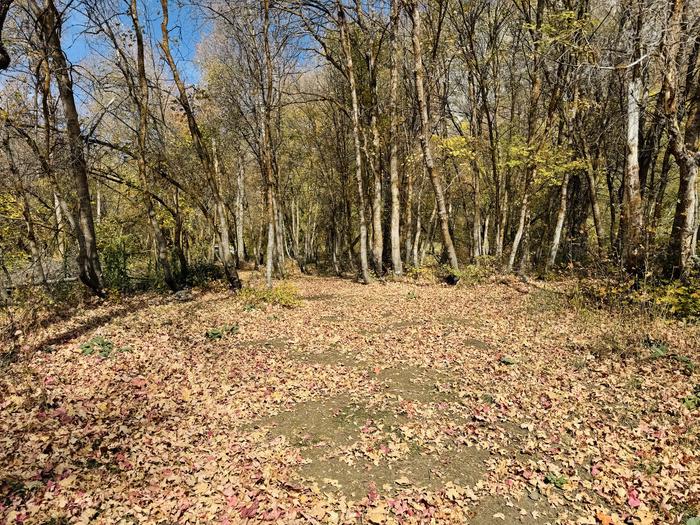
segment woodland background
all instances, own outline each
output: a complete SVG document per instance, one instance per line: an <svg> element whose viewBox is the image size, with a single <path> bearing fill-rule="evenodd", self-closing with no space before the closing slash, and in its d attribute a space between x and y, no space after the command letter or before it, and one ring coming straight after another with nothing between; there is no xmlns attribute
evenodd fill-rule
<svg viewBox="0 0 700 525"><path fill-rule="evenodd" d="M449 281L457 281L465 265L543 275L560 268L628 279L634 289L642 282L691 281L697 266L698 211L697 176L700 153L699 6L696 0L557 0L303 1L207 1L171 6L168 1L75 0L64 4L49 0L3 0L0 4L2 27L2 180L0 184L0 247L4 295L27 283L55 285L77 276L94 294L165 286L173 290L224 275L234 290L242 286L236 270L248 266L264 268L267 283L295 269L357 275L362 281L432 266Z"/></svg>

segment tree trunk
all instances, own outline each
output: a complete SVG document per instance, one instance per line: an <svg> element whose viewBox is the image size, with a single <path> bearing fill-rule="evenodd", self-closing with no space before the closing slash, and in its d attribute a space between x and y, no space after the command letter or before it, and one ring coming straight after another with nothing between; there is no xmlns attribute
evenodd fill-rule
<svg viewBox="0 0 700 525"><path fill-rule="evenodd" d="M390 96L390 175L391 197L391 256L394 275L401 275L403 271L400 241L400 203L398 161L398 53L399 9L399 0L392 0L391 7L391 38L390 53L391 57Z"/></svg>
<svg viewBox="0 0 700 525"><path fill-rule="evenodd" d="M509 185L506 183L501 194L502 196L500 212L496 217L496 225L495 240L496 244L495 253L496 257L500 260L503 256L503 248L506 228L507 226L508 217L509 195L510 197Z"/></svg>
<svg viewBox="0 0 700 525"><path fill-rule="evenodd" d="M569 179L569 175L568 173L564 175L560 191L560 199L553 239L549 256L546 267L547 270L554 266L559 248L563 227L566 215L567 205L567 190Z"/></svg>
<svg viewBox="0 0 700 525"><path fill-rule="evenodd" d="M380 164L379 137L377 123L377 118L373 108L371 118L370 127L372 135L372 142L373 146L370 154L374 159L370 163L373 180L372 217L372 252L375 270L379 277L384 273L383 262L384 243L382 223L383 211L382 180L382 172Z"/></svg>
<svg viewBox="0 0 700 525"><path fill-rule="evenodd" d="M697 191L698 169L700 162L700 82L691 80L693 75L689 75L690 85L686 87L688 91L688 103L689 111L684 135L681 134L676 99L678 78L677 66L680 43L680 32L686 0L670 0L670 11L667 52L668 54L665 98L669 132L669 145L679 167L680 180L669 249L669 259L667 271L670 275L686 277L692 266L692 258L695 251L697 220Z"/></svg>
<svg viewBox="0 0 700 525"><path fill-rule="evenodd" d="M404 223L405 247L405 263L409 266L412 264L413 242L414 235L413 230L413 211L414 189L414 179L413 170L409 169L406 174L406 198Z"/></svg>
<svg viewBox="0 0 700 525"><path fill-rule="evenodd" d="M474 193L474 217L472 225L472 255L474 260L475 260L482 255L481 234L481 222L480 199L480 185L478 164L475 160L472 164Z"/></svg>
<svg viewBox="0 0 700 525"><path fill-rule="evenodd" d="M147 145L149 110L149 89L146 74L143 35L139 22L137 0L131 0L130 7L130 14L136 39L137 52L138 94L134 93L139 113L139 123L137 143L138 147L138 157L137 161L139 177L143 191L143 198L153 235L157 260L160 267L163 272L164 281L172 291L178 291L178 285L171 268L167 244L157 217L151 193L151 186L147 162Z"/></svg>
<svg viewBox="0 0 700 525"><path fill-rule="evenodd" d="M272 202L273 197L272 192L272 188L269 183L267 186L266 200L267 218L267 240L265 260L265 269L266 285L270 290L272 287L275 240L275 221L274 210Z"/></svg>
<svg viewBox="0 0 700 525"><path fill-rule="evenodd" d="M486 256L490 255L489 232L490 220L491 216L489 212L486 217L484 224L482 242L482 254Z"/></svg>
<svg viewBox="0 0 700 525"><path fill-rule="evenodd" d="M2 32L6 17L13 0L0 0L0 71L8 68L11 62L10 56L5 47L3 41L2 36Z"/></svg>
<svg viewBox="0 0 700 525"><path fill-rule="evenodd" d="M598 158L596 158L589 166L586 173L588 183L589 195L593 217L593 218L599 257L603 255L603 229L597 195L597 176Z"/></svg>
<svg viewBox="0 0 700 525"><path fill-rule="evenodd" d="M639 138L640 101L642 88L641 79L635 77L630 80L628 87L627 144L627 165L624 179L623 200L620 220L621 224L621 246L623 267L632 274L640 275L644 270L643 229L642 206L639 177L639 158L638 154Z"/></svg>
<svg viewBox="0 0 700 525"><path fill-rule="evenodd" d="M49 54L53 63L53 72L55 76L66 122L66 132L70 153L68 160L70 170L73 176L78 198L78 219L75 230L78 243L78 252L77 261L80 280L100 297L104 297L101 268L98 255L88 178L88 171L84 153L84 146L80 122L74 96L73 83L66 57L61 46L61 16L52 0L47 0L44 10L32 2L30 6L37 18L43 38L49 49Z"/></svg>
<svg viewBox="0 0 700 525"><path fill-rule="evenodd" d="M368 285L370 281L369 275L367 245L367 226L365 214L365 204L362 174L362 152L360 136L360 114L352 56L345 12L342 3L338 0L337 5L341 44L345 58L345 67L350 89L352 105L352 122L355 153L355 171L358 193L358 211L360 226L360 253L361 273L362 281Z"/></svg>
<svg viewBox="0 0 700 525"><path fill-rule="evenodd" d="M212 188L214 195L214 200L218 218L218 225L216 225L216 230L218 234L219 244L219 258L222 264L226 278L229 283L235 282L238 277L232 275L236 267L236 263L231 252L230 233L230 226L228 218L227 208L221 191L222 179L223 179L220 161L217 146L216 139L212 139L212 156L214 173L214 177L212 181Z"/></svg>
<svg viewBox="0 0 700 525"><path fill-rule="evenodd" d="M457 257L450 230L449 219L442 184L439 173L435 170L430 141L430 126L427 103L424 88L424 71L422 59L421 40L421 26L418 2L414 0L411 3L411 17L413 24L412 38L414 55L414 69L416 96L418 104L421 124L419 137L423 155L423 160L432 183L435 194L442 235L443 247L448 256L450 265L454 271L459 269Z"/></svg>
<svg viewBox="0 0 700 525"><path fill-rule="evenodd" d="M236 215L235 219L236 223L236 238L237 264L240 269L245 259L244 232L244 226L243 222L244 210L244 183L245 166L242 158L239 158L237 177L237 188L235 205Z"/></svg>
<svg viewBox="0 0 700 525"><path fill-rule="evenodd" d="M526 219L529 212L528 208L529 200L529 188L526 188L520 209L518 226L513 243L510 254L507 268L508 272L512 272L514 267L517 252L524 234L526 223Z"/></svg>
<svg viewBox="0 0 700 525"><path fill-rule="evenodd" d="M203 136L198 124L192 107L189 101L185 85L181 78L170 48L168 23L169 19L168 0L161 0L162 13L161 28L162 39L160 45L165 59L171 71L178 93L178 100L186 116L190 134L194 146L210 185L215 186L216 177L211 157L205 146ZM224 267L230 287L234 290L241 290L242 284L234 264L229 267ZM217 228L214 220L214 228Z"/></svg>

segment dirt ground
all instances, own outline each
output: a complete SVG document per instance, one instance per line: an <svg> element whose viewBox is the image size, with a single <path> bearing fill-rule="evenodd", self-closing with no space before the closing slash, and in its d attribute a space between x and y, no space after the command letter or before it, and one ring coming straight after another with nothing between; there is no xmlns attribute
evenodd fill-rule
<svg viewBox="0 0 700 525"><path fill-rule="evenodd" d="M291 281L302 301L296 308L250 304L224 291L195 291L190 301L155 295L134 297L84 310L26 337L20 359L0 370L0 517L5 523L46 524L77 523L293 523L646 524L686 523L700 511L700 411L691 403L700 377L700 329L680 323L584 306L567 285L500 280L474 286L454 287L397 282L362 285L346 280L306 276Z"/></svg>

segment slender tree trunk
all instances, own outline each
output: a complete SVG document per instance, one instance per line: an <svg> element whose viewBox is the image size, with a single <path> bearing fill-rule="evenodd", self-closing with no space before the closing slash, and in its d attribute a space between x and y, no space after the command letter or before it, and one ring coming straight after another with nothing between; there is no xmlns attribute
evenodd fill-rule
<svg viewBox="0 0 700 525"><path fill-rule="evenodd" d="M179 278L182 283L186 282L189 274L189 266L184 245L184 227L182 213L180 208L179 195L179 191L176 187L174 195L175 219L174 236L174 244L175 252L179 265Z"/></svg>
<svg viewBox="0 0 700 525"><path fill-rule="evenodd" d="M147 162L147 146L149 111L149 90L145 67L145 56L143 38L138 16L138 5L136 0L131 0L130 7L130 13L136 40L136 46L138 81L138 95L134 93L139 113L139 124L137 142L138 146L138 157L137 161L139 177L143 190L143 198L153 235L157 260L160 267L163 272L164 280L168 287L173 291L177 291L178 285L171 268L167 244L157 217L151 193L151 186Z"/></svg>
<svg viewBox="0 0 700 525"><path fill-rule="evenodd" d="M219 241L219 258L222 263L228 281L231 281L230 271L236 266L231 252L230 233L230 227L227 210L221 190L222 180L223 179L216 139L212 139L212 156L214 173L214 177L212 187L217 214L218 221L217 230Z"/></svg>
<svg viewBox="0 0 700 525"><path fill-rule="evenodd" d="M245 259L244 230L244 225L243 221L244 217L244 194L245 190L244 185L245 184L244 180L245 168L243 158L239 158L237 177L237 188L235 205L236 215L235 219L236 233L237 264L240 269Z"/></svg>
<svg viewBox="0 0 700 525"><path fill-rule="evenodd" d="M428 222L428 229L421 245L420 254L417 266L421 266L425 258L425 254L428 247L433 255L435 253L434 248L434 235L438 213L437 212L438 209L437 202L435 202L430 216Z"/></svg>
<svg viewBox="0 0 700 525"><path fill-rule="evenodd" d="M486 256L490 255L489 232L490 220L491 216L489 212L486 217L484 224L483 234L482 241L482 253Z"/></svg>
<svg viewBox="0 0 700 525"><path fill-rule="evenodd" d="M360 253L361 273L362 281L368 285L370 281L369 275L367 245L367 224L365 214L365 204L362 174L362 152L360 136L360 114L352 56L344 7L339 0L337 4L341 43L345 59L345 67L350 89L352 105L352 122L355 153L355 171L358 193L358 211L360 226Z"/></svg>
<svg viewBox="0 0 700 525"><path fill-rule="evenodd" d="M475 260L482 255L481 236L481 225L480 194L480 184L478 166L476 161L472 163L474 194L474 217L472 225L472 255Z"/></svg>
<svg viewBox="0 0 700 525"><path fill-rule="evenodd" d="M630 81L628 86L627 153L627 165L624 179L623 200L620 220L621 224L621 243L623 267L631 273L638 275L644 271L642 204L639 177L639 130L640 108L639 103L642 92L641 79L634 76Z"/></svg>
<svg viewBox="0 0 700 525"><path fill-rule="evenodd" d="M58 255L64 260L66 256L66 234L64 230L63 217L58 195L55 191L53 194L54 198L54 214L56 222L56 234Z"/></svg>
<svg viewBox="0 0 700 525"><path fill-rule="evenodd" d="M413 227L413 217L414 183L414 178L413 171L409 169L406 174L406 193L405 216L404 222L405 248L405 259L406 265L411 265L413 260L412 256L413 250L413 240L414 236Z"/></svg>
<svg viewBox="0 0 700 525"><path fill-rule="evenodd" d="M518 227L515 236L510 254L507 268L508 272L512 272L514 267L517 252L525 230L526 220L529 211L528 207L529 203L529 188L526 188L520 209L519 216Z"/></svg>
<svg viewBox="0 0 700 525"><path fill-rule="evenodd" d="M546 267L547 270L554 266L558 252L564 223L566 215L567 205L567 193L569 178L569 174L566 173L562 182L560 193L560 199L553 239Z"/></svg>
<svg viewBox="0 0 700 525"><path fill-rule="evenodd" d="M275 221L274 210L272 202L273 197L271 184L267 183L266 199L267 219L267 240L265 262L266 262L265 269L266 284L269 289L271 289L273 285L272 281L273 275L274 253L275 245Z"/></svg>
<svg viewBox="0 0 700 525"><path fill-rule="evenodd" d="M382 180L382 171L380 166L379 137L377 122L377 118L373 111L371 118L370 126L373 138L373 146L370 155L374 160L370 162L373 181L372 210L372 253L374 261L374 266L378 276L384 274L383 261L384 244L382 223L383 211Z"/></svg>
<svg viewBox="0 0 700 525"><path fill-rule="evenodd" d="M188 127L193 144L209 182L213 189L216 184L216 176L211 157L204 143L204 139L188 97L185 85L181 78L170 48L169 29L168 30L169 16L168 0L160 0L162 9L161 32L162 37L160 45L165 59L171 71L178 94L178 99L187 119ZM223 265L229 285L234 290L241 290L242 284L235 265ZM212 226L217 229L216 220Z"/></svg>
<svg viewBox="0 0 700 525"><path fill-rule="evenodd" d="M391 56L390 91L390 175L391 197L391 254L393 271L395 275L401 275L403 271L400 241L400 203L398 161L398 76L398 58L399 0L392 0L391 7L391 39L390 52Z"/></svg>
<svg viewBox="0 0 700 525"><path fill-rule="evenodd" d="M96 191L96 204L95 208L96 214L96 224L100 224L102 219L103 209L103 201L101 188L99 182L95 185L97 186Z"/></svg>
<svg viewBox="0 0 700 525"><path fill-rule="evenodd" d="M668 52L665 101L669 134L669 145L679 167L680 180L669 249L669 261L667 271L670 275L685 277L689 272L695 252L697 235L697 199L698 172L700 161L700 81L692 81L692 75L688 75L691 84L685 88L688 90L688 103L689 111L684 134L681 134L680 125L678 121L677 98L678 87L677 58L679 54L681 26L686 4L684 0L670 0L669 10L670 14L669 23L667 53ZM697 67L692 63L691 68Z"/></svg>
<svg viewBox="0 0 700 525"><path fill-rule="evenodd" d="M500 213L496 218L496 229L495 238L496 244L495 255L500 260L503 256L503 249L505 233L508 217L509 197L510 193L508 187L508 183L503 187Z"/></svg>
<svg viewBox="0 0 700 525"><path fill-rule="evenodd" d="M423 160L432 183L435 194L442 235L443 247L448 256L450 264L453 270L458 270L459 266L455 249L450 231L450 220L446 205L442 184L439 173L435 170L430 141L430 126L427 103L424 88L424 71L422 59L421 40L421 23L418 2L414 0L411 3L411 17L413 24L412 38L414 55L414 69L416 96L418 104L421 124L420 129L420 140L423 156Z"/></svg>
<svg viewBox="0 0 700 525"><path fill-rule="evenodd" d="M603 252L603 243L604 239L603 234L603 229L597 195L597 173L598 159L596 158L586 171L589 191L589 195L593 217L599 256L602 256Z"/></svg>

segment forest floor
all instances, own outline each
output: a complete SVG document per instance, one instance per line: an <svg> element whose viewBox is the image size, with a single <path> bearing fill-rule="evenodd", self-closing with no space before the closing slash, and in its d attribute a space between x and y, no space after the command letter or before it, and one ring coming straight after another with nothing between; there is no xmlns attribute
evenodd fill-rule
<svg viewBox="0 0 700 525"><path fill-rule="evenodd" d="M571 286L497 279L485 284L452 287L398 282L365 286L341 279L306 277L291 280L301 300L297 308L250 304L223 291L195 291L189 302L162 295L142 295L87 308L26 337L20 359L0 370L0 522L13 523L318 523L623 524L688 524L700 509L700 393L693 390L700 381L700 328L634 314L594 309L570 297Z"/></svg>

